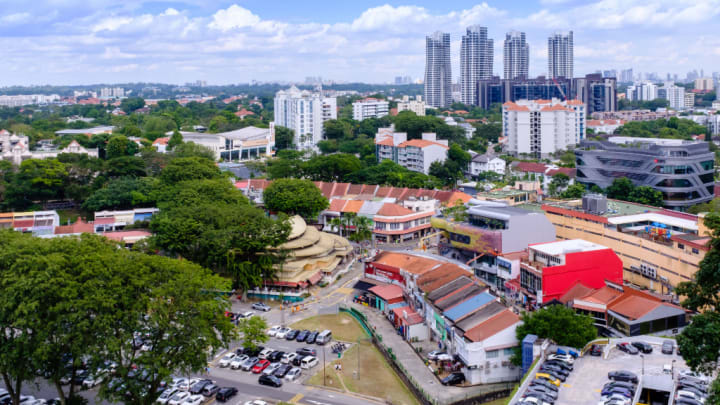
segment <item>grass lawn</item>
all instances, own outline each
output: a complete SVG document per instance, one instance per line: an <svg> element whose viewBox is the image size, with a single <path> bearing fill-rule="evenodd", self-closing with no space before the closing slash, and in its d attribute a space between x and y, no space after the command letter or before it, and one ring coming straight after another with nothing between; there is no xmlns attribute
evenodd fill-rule
<svg viewBox="0 0 720 405"><path fill-rule="evenodd" d="M409 390L395 373L372 343L366 342L354 345L344 353L341 359L336 359L326 367L326 385L340 389L346 389L350 391L389 400L392 404L403 405L417 405L417 401ZM321 368L318 373L310 378L309 384L322 385L323 374ZM343 382L339 381L333 366L339 362L342 366L342 371L340 375ZM356 380L355 375L358 365L358 349L360 353L360 378Z"/></svg>
<svg viewBox="0 0 720 405"><path fill-rule="evenodd" d="M304 329L321 331L327 329L331 330L333 335L333 339L348 342L357 342L358 338L367 338L368 336L362 328L351 316L344 313L327 315L320 315L308 318L291 324L290 327L294 329Z"/></svg>

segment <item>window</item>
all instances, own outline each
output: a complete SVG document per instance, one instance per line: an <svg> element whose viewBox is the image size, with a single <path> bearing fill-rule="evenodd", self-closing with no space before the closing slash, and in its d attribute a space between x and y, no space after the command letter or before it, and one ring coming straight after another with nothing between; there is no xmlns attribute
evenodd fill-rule
<svg viewBox="0 0 720 405"><path fill-rule="evenodd" d="M677 246L679 249L684 250L685 248L684 244L682 244L678 243Z"/></svg>
<svg viewBox="0 0 720 405"><path fill-rule="evenodd" d="M714 161L710 160L708 161L704 161L700 163L703 170L713 170L714 168Z"/></svg>
<svg viewBox="0 0 720 405"><path fill-rule="evenodd" d="M504 349L503 350L503 354L506 356L510 356L514 354L514 348L506 348Z"/></svg>
<svg viewBox="0 0 720 405"><path fill-rule="evenodd" d="M491 358L498 358L500 350L494 350L490 351L487 351L486 354L486 358L490 359Z"/></svg>
<svg viewBox="0 0 720 405"><path fill-rule="evenodd" d="M450 232L449 237L451 241L457 242L465 244L469 244L470 242L470 237L468 236Z"/></svg>
<svg viewBox="0 0 720 405"><path fill-rule="evenodd" d="M692 253L695 254L699 254L699 250L695 248L692 248Z"/></svg>

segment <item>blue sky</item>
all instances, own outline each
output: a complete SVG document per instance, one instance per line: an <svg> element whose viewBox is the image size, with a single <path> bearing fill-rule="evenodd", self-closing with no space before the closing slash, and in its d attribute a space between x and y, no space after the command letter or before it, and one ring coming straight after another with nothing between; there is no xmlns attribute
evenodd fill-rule
<svg viewBox="0 0 720 405"><path fill-rule="evenodd" d="M511 29L526 31L531 50L530 75L544 74L547 68L546 44L548 35L557 30L575 31L575 70L578 75L601 69L634 68L636 72L678 73L682 78L688 70L720 71L720 37L716 36L720 0L552 0L475 2L454 0L435 1L411 0L406 2L330 0L317 1L237 0L33 0L3 0L0 4L0 44L3 58L0 64L0 86L19 84L80 84L143 81L178 83L203 79L214 85L255 81L302 81L307 75L345 81L388 82L401 75L422 78L424 67L424 36L436 30L451 32L454 77L458 76L460 38L467 24L487 25L491 37L495 39L495 74L502 72L502 38Z"/></svg>

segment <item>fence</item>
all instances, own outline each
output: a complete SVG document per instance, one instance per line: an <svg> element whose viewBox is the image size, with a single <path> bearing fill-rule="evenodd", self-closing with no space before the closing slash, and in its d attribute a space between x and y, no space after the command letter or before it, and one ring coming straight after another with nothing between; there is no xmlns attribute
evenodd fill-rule
<svg viewBox="0 0 720 405"><path fill-rule="evenodd" d="M362 327L371 338L373 343L400 378L422 405L476 405L507 397L511 394L512 390L511 386L505 389L490 392L470 397L460 397L454 398L448 401L439 401L423 389L422 387L397 359L392 350L382 343L382 335L378 334L374 330L367 322L367 316L356 309L339 306L338 310L348 314L357 320Z"/></svg>

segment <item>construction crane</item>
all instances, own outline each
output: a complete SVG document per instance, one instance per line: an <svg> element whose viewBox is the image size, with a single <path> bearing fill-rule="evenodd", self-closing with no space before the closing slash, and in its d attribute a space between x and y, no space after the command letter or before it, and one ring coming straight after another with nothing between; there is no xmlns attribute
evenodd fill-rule
<svg viewBox="0 0 720 405"><path fill-rule="evenodd" d="M566 101L567 99L566 95L564 91L555 78L554 76L552 79L555 85L558 89L562 96L563 101Z"/></svg>

